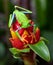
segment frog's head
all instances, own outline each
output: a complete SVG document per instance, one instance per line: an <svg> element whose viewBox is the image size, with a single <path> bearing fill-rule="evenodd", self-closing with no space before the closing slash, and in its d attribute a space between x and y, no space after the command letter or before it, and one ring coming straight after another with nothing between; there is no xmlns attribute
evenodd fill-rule
<svg viewBox="0 0 53 65"><path fill-rule="evenodd" d="M23 11L20 11L16 9L12 12L14 13L10 15L9 23L9 27L13 24L15 17L16 19L17 20L20 25L21 23L21 25L22 28L26 28L30 26L29 21L30 23L30 21L25 14L27 12ZM32 12L28 12L30 11L23 8L20 8L25 10L29 13L33 13Z"/></svg>

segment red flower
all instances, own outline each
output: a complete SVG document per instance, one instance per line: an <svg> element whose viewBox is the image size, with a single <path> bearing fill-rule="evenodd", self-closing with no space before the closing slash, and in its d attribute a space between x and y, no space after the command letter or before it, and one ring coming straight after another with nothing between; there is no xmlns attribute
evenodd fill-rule
<svg viewBox="0 0 53 65"><path fill-rule="evenodd" d="M31 26L25 29L28 31L29 35L31 31L33 34L33 26Z"/></svg>
<svg viewBox="0 0 53 65"><path fill-rule="evenodd" d="M11 35L13 39L17 39L18 38L15 33L15 32L12 28L11 26L10 31Z"/></svg>
<svg viewBox="0 0 53 65"><path fill-rule="evenodd" d="M34 35L31 31L30 34L29 34L27 30L25 30L22 35L23 36L21 36L24 42L28 44L34 44L35 42L35 33Z"/></svg>
<svg viewBox="0 0 53 65"><path fill-rule="evenodd" d="M22 25L16 20L12 25L13 30L15 30L15 31Z"/></svg>
<svg viewBox="0 0 53 65"><path fill-rule="evenodd" d="M16 23L15 21L10 29L12 37L11 39L10 37L10 40L12 44L13 47L20 49L26 48L27 46L27 44L34 44L40 40L40 29L38 28L37 27L34 33L33 31L33 25L29 26L31 27L25 28L21 28L21 29L17 31L21 37L21 41L18 37L19 36L16 36L15 32L18 28L20 25L18 22L17 20ZM32 20L31 23L32 24L33 24ZM26 46L26 47L25 48L25 46Z"/></svg>
<svg viewBox="0 0 53 65"><path fill-rule="evenodd" d="M25 43L31 44L34 44L35 43L35 39L31 36L29 36L25 37L25 41L24 39Z"/></svg>
<svg viewBox="0 0 53 65"><path fill-rule="evenodd" d="M40 30L37 26L35 35L36 39L36 41L37 43L40 39Z"/></svg>
<svg viewBox="0 0 53 65"><path fill-rule="evenodd" d="M24 43L17 38L18 39L9 38L11 39L9 39L12 44L12 46L18 49L23 49L24 47Z"/></svg>
<svg viewBox="0 0 53 65"><path fill-rule="evenodd" d="M23 28L18 31L20 35L21 37L25 29Z"/></svg>

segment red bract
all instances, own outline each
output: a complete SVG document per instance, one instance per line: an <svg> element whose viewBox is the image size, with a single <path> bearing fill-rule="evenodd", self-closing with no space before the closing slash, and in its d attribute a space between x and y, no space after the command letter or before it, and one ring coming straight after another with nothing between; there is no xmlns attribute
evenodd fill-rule
<svg viewBox="0 0 53 65"><path fill-rule="evenodd" d="M25 29L23 28L18 31L20 35L21 37Z"/></svg>
<svg viewBox="0 0 53 65"><path fill-rule="evenodd" d="M16 39L10 38L10 42L12 43L12 46L18 49L23 49L24 47L24 43L18 39Z"/></svg>
<svg viewBox="0 0 53 65"><path fill-rule="evenodd" d="M31 26L25 29L29 32L27 33L33 32L33 26Z"/></svg>
<svg viewBox="0 0 53 65"><path fill-rule="evenodd" d="M30 44L34 44L35 42L35 34L31 32L30 31L30 35L27 30L25 30L22 35L22 38L25 43Z"/></svg>
<svg viewBox="0 0 53 65"><path fill-rule="evenodd" d="M17 39L18 38L15 33L15 32L12 28L11 26L10 31L11 35L13 39Z"/></svg>
<svg viewBox="0 0 53 65"><path fill-rule="evenodd" d="M40 29L38 28L37 27L34 33L33 30L34 27L33 26L34 24L31 20L30 24L32 25L27 28L20 28L20 30L17 29L22 26L17 22L19 21L15 21L12 25L12 27L10 29L12 37L11 39L10 37L10 40L12 44L12 46L18 49L22 49L26 47L24 46L28 44L33 44L37 43L40 39ZM18 37L18 35L17 37L15 31L18 30L17 32L18 32L21 38L21 41Z"/></svg>
<svg viewBox="0 0 53 65"><path fill-rule="evenodd" d="M12 26L15 31L21 26L20 23L18 23L17 19L12 25Z"/></svg>
<svg viewBox="0 0 53 65"><path fill-rule="evenodd" d="M24 43L33 44L35 43L35 39L31 36L27 36L24 41L26 42Z"/></svg>
<svg viewBox="0 0 53 65"><path fill-rule="evenodd" d="M37 43L40 39L40 29L38 28L36 28L36 34L35 32L36 41Z"/></svg>

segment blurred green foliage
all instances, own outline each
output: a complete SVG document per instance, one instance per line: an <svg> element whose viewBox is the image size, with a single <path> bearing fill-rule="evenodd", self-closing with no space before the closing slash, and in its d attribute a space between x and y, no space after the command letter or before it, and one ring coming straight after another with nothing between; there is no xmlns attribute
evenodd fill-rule
<svg viewBox="0 0 53 65"><path fill-rule="evenodd" d="M49 26L47 26L49 30L52 30L53 32L53 0L48 0L47 3L47 25Z"/></svg>
<svg viewBox="0 0 53 65"><path fill-rule="evenodd" d="M13 12L14 8L14 5L9 1L11 0L8 0L8 8L9 14ZM5 9L4 6L4 1L2 0L0 0L0 12L5 13L4 10Z"/></svg>
<svg viewBox="0 0 53 65"><path fill-rule="evenodd" d="M4 12L3 7L3 0L0 0L0 12Z"/></svg>
<svg viewBox="0 0 53 65"><path fill-rule="evenodd" d="M45 29L52 30L53 32L53 0L35 0L36 6L36 11L37 17L36 21L37 21L39 26L42 30Z"/></svg>
<svg viewBox="0 0 53 65"><path fill-rule="evenodd" d="M13 12L14 10L14 5L8 0L8 6L9 14Z"/></svg>
<svg viewBox="0 0 53 65"><path fill-rule="evenodd" d="M42 29L46 26L47 22L47 16L46 18L47 12L47 0L35 0L36 6L36 11L37 17L36 21L38 22L38 26Z"/></svg>
<svg viewBox="0 0 53 65"><path fill-rule="evenodd" d="M53 61L53 0L35 0L36 5L36 9L37 19L36 20L40 28L42 33L41 36L45 37L47 40L48 38L49 44L47 44L51 54L50 53L51 57L51 61Z"/></svg>

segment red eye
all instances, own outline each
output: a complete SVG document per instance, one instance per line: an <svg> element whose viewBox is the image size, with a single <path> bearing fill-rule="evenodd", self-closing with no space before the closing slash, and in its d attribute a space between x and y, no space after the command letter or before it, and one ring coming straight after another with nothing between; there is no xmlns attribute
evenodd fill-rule
<svg viewBox="0 0 53 65"><path fill-rule="evenodd" d="M31 19L30 24L33 25L34 25L34 23Z"/></svg>

